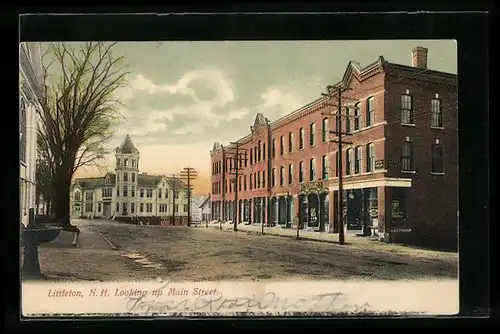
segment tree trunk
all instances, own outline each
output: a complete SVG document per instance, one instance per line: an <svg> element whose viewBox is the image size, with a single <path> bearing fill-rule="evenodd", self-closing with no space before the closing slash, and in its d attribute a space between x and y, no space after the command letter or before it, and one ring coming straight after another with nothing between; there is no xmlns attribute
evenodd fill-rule
<svg viewBox="0 0 500 334"><path fill-rule="evenodd" d="M79 232L79 229L71 224L70 217L70 193L71 177L64 175L59 178L58 187L55 188L55 204L54 202L56 219L60 222L63 229L68 231Z"/></svg>

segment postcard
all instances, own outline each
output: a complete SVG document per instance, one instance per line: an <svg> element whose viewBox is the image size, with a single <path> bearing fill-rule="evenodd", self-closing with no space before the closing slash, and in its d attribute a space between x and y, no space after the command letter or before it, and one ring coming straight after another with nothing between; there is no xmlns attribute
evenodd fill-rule
<svg viewBox="0 0 500 334"><path fill-rule="evenodd" d="M453 315L458 313L458 141L457 49L455 40L233 41L79 42L26 42L20 44L20 268L22 280L22 315L26 317L144 316L325 315Z"/></svg>

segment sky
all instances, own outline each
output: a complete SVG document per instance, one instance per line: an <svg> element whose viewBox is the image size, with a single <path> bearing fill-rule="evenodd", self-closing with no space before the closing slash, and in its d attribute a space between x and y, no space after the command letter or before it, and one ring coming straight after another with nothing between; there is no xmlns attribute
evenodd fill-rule
<svg viewBox="0 0 500 334"><path fill-rule="evenodd" d="M326 85L334 84L340 80L350 60L358 61L362 66L370 64L382 55L387 61L411 66L411 49L416 46L428 47L428 68L457 74L457 46L454 40L407 40L361 41L270 41L166 42L120 42L115 47L114 53L124 55L130 75L127 86L116 92L117 98L124 105L120 111L125 117L108 146L114 148L120 145L128 133L141 156L141 172L163 175L178 173L184 167L193 167L200 173L193 192L200 194L210 192L211 162L209 152L215 142L226 144L248 134L257 113L261 112L272 121L320 97ZM86 177L103 175L102 171L90 168L77 170L76 177ZM105 160L109 170L114 170L115 156L111 155Z"/></svg>

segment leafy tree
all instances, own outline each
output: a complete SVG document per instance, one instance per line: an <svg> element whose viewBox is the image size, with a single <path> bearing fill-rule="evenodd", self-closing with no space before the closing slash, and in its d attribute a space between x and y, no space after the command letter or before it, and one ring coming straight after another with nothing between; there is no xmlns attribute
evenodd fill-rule
<svg viewBox="0 0 500 334"><path fill-rule="evenodd" d="M127 80L127 72L124 65L124 56L117 56L113 54L115 43L93 42L84 43L50 43L44 55L45 83L45 94L41 100L40 125L38 132L40 161L46 162L46 173L50 178L50 187L53 191L54 211L56 217L65 229L72 230L76 229L70 223L70 188L74 173L80 168L91 165L98 166L107 152L104 145L112 135L115 123L122 117L118 110L121 103L115 98L117 89L124 86Z"/></svg>

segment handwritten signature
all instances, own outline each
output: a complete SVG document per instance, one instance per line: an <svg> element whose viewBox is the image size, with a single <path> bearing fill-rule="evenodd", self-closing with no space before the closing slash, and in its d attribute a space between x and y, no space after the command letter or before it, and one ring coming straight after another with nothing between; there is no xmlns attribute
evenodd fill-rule
<svg viewBox="0 0 500 334"><path fill-rule="evenodd" d="M365 312L371 307L367 302L361 305L355 304L349 304L345 294L341 292L324 293L300 298L279 297L275 292L268 292L260 297L253 295L250 297L225 297L220 291L217 295L207 296L200 296L193 299L187 298L172 300L158 300L154 298L148 299L146 295L131 296L125 298L127 311L147 314L154 313L185 312L219 312L223 311L246 312L266 312L273 311L278 312L282 311L292 312L296 311L301 312ZM165 282L157 291L165 289L171 282Z"/></svg>

